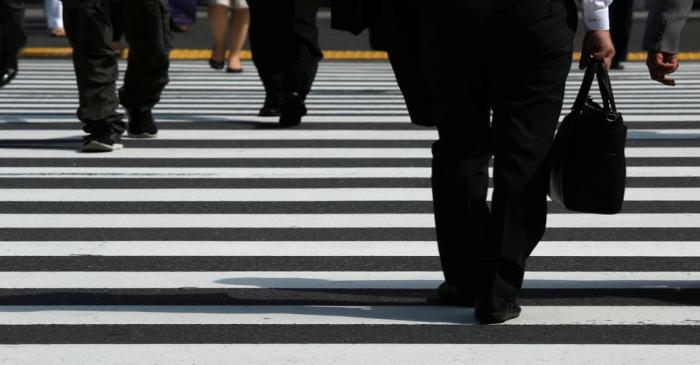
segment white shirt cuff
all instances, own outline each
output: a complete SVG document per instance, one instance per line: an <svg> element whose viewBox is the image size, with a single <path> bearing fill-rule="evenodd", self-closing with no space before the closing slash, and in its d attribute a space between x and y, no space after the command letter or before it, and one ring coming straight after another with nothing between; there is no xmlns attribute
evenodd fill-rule
<svg viewBox="0 0 700 365"><path fill-rule="evenodd" d="M610 26L609 21L609 12L607 6L606 8L598 9L591 11L585 12L584 16L584 20L585 30L588 31L609 30Z"/></svg>

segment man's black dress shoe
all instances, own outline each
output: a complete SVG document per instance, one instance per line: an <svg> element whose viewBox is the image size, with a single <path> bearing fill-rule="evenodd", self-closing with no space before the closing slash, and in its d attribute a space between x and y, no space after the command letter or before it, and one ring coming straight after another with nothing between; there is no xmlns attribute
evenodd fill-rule
<svg viewBox="0 0 700 365"><path fill-rule="evenodd" d="M485 324L501 323L515 318L519 317L521 310L520 306L517 305L514 300L510 300L496 296L484 296L477 298L475 305L475 314L476 318L480 323Z"/></svg>
<svg viewBox="0 0 700 365"><path fill-rule="evenodd" d="M276 117L281 115L279 108L271 106L263 106L260 110L258 114L258 116L265 117Z"/></svg>
<svg viewBox="0 0 700 365"><path fill-rule="evenodd" d="M468 307L474 307L475 298L472 294L465 291L454 285L451 285L444 281L438 288L438 295L442 303L449 305L461 306Z"/></svg>
<svg viewBox="0 0 700 365"><path fill-rule="evenodd" d="M262 117L275 117L280 116L280 105L279 98L273 94L267 93L263 106L259 111L258 115Z"/></svg>
<svg viewBox="0 0 700 365"><path fill-rule="evenodd" d="M307 109L303 99L298 93L290 93L282 96L280 103L280 110L281 114L279 122L281 126L290 127L299 125L303 116L307 114Z"/></svg>
<svg viewBox="0 0 700 365"><path fill-rule="evenodd" d="M19 71L15 68L10 68L6 69L0 70L0 87L2 87L10 83L16 76L18 72Z"/></svg>

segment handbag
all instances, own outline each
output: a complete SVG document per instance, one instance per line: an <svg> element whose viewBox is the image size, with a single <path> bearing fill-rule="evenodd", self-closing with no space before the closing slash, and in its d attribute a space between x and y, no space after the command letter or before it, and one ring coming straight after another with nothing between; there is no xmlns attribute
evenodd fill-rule
<svg viewBox="0 0 700 365"><path fill-rule="evenodd" d="M570 114L566 116L558 129L550 156L551 167L549 193L552 200L560 203L569 210L588 213L605 214L615 214L621 211L624 199L626 175L625 148L627 130L621 114L617 111L609 75L599 60L590 64L586 70L581 87ZM594 77L598 80L603 106L594 102L590 96L590 91Z"/></svg>

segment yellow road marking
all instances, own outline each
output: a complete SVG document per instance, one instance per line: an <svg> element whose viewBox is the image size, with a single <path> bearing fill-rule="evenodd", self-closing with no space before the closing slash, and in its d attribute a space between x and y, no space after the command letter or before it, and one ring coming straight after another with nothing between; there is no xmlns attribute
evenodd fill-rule
<svg viewBox="0 0 700 365"><path fill-rule="evenodd" d="M324 58L331 60L386 60L387 56L385 52L379 51L350 51L324 51ZM22 56L28 58L69 58L72 54L72 48L53 48L49 47L45 48L27 48L22 51ZM211 51L207 49L176 49L171 51L170 58L174 60L206 60L210 58ZM679 55L679 60L684 61L700 61L700 52L681 52ZM642 61L646 60L646 52L631 52L628 56L628 61ZM247 60L251 58L251 51L242 51L242 58ZM574 59L577 61L581 54L577 51L574 55ZM123 54L124 58L128 57L128 48Z"/></svg>

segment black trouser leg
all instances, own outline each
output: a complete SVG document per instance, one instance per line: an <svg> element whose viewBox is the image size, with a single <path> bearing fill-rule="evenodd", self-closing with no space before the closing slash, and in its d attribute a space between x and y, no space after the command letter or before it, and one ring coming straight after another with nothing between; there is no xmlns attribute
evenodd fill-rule
<svg viewBox="0 0 700 365"><path fill-rule="evenodd" d="M305 98L311 90L314 81L318 70L319 63L323 57L318 40L318 29L316 24L316 20L318 9L318 0L295 0L293 27L293 32L296 36L297 40L292 48L290 48L290 56L289 71L285 80L284 92L289 93L294 92Z"/></svg>
<svg viewBox="0 0 700 365"><path fill-rule="evenodd" d="M317 0L289 0L281 2L273 2L266 0L251 0L249 3L251 15L250 38L253 60L257 68L267 93L270 97L277 98L288 93L296 93L304 98L310 92L322 55L318 41L318 30L316 26L316 14L318 7Z"/></svg>
<svg viewBox="0 0 700 365"><path fill-rule="evenodd" d="M628 49L632 26L633 24L634 0L615 0L610 7L610 30L613 43L616 49L616 53L614 57L614 62L619 62L626 61L628 53Z"/></svg>
<svg viewBox="0 0 700 365"><path fill-rule="evenodd" d="M490 95L493 113L492 129L494 154L494 194L492 199L491 236L489 247L484 258L493 275L486 290L496 295L508 298L515 298L521 289L527 259L545 232L547 212L548 158L564 98L565 84L571 65L576 18L575 9L570 1L555 0L548 2L536 2L518 10L515 17L504 24L497 24L502 31L492 42L500 46L493 51L496 56L494 77L491 82ZM525 14L533 20L523 22L520 17ZM528 55L513 60L512 55Z"/></svg>
<svg viewBox="0 0 700 365"><path fill-rule="evenodd" d="M19 52L26 42L26 35L24 29L24 4L23 0L0 0L0 70L4 70L10 68L17 69L17 58Z"/></svg>
<svg viewBox="0 0 700 365"><path fill-rule="evenodd" d="M563 101L565 81L571 65L572 41L576 23L574 4L560 0L523 2L500 8L474 0L451 5L436 3L442 13L435 27L439 34L436 52L437 63L430 73L434 81L436 119L440 138L434 148L433 184L438 245L447 281L473 283L480 295L494 295L511 299L516 297L522 284L526 260L544 233L546 221L547 158ZM485 170L492 150L494 154L494 194L490 212L485 207L487 177ZM489 126L489 108L495 113ZM477 54L487 55L486 61Z"/></svg>
<svg viewBox="0 0 700 365"><path fill-rule="evenodd" d="M392 0L385 0L381 2L381 14L375 23L382 29L374 33L377 38L383 38L378 41L384 44L398 84L402 92L412 122L420 125L431 126L435 125L432 104L432 99L427 79L425 75L426 61L431 56L431 52L423 47L424 37L422 29L424 26L422 17L423 7L423 1L419 0L404 1L398 8Z"/></svg>
<svg viewBox="0 0 700 365"><path fill-rule="evenodd" d="M120 100L123 106L130 110L143 112L151 110L160 99L162 92L169 81L168 73L169 65L169 54L171 46L171 39L169 19L165 0L123 0L123 25L126 38L129 44L129 54L128 65L125 75L124 85L120 90Z"/></svg>
<svg viewBox="0 0 700 365"><path fill-rule="evenodd" d="M116 112L118 105L116 90L116 81L118 77L118 64L111 47L112 37L112 28L110 16L110 0L63 0L64 8L64 23L69 41L73 49L73 59L79 93L79 105L77 116L84 124L84 131L88 133L103 134L122 134L126 126L120 114Z"/></svg>

